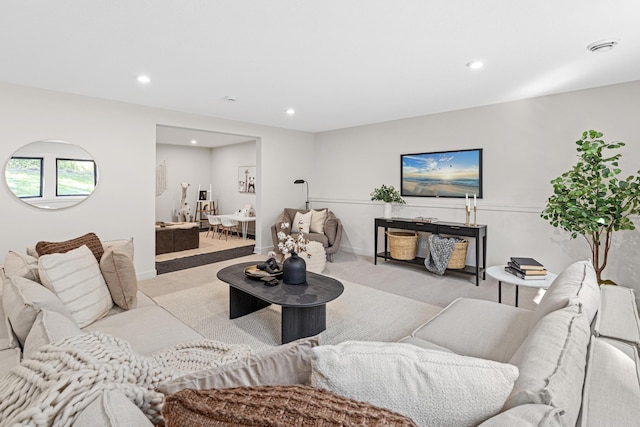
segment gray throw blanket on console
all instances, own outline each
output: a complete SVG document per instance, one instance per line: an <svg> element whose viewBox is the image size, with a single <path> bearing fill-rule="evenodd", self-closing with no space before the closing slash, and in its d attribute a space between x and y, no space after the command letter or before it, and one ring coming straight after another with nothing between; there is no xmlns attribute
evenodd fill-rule
<svg viewBox="0 0 640 427"><path fill-rule="evenodd" d="M456 238L443 237L438 234L433 234L428 237L429 249L429 254L425 259L424 263L426 268L431 272L441 275L443 275L447 267L451 255L454 249L455 243L463 240Z"/></svg>

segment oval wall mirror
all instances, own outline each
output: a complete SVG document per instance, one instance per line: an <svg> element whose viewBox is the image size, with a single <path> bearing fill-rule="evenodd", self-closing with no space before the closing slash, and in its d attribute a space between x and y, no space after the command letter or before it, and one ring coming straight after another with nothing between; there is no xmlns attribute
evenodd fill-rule
<svg viewBox="0 0 640 427"><path fill-rule="evenodd" d="M58 209L70 207L82 202L93 193L98 181L98 173L97 166L93 158L83 148L65 141L44 140L27 144L15 152L7 162L5 169L5 182L13 194L20 200L30 205L44 209Z"/></svg>

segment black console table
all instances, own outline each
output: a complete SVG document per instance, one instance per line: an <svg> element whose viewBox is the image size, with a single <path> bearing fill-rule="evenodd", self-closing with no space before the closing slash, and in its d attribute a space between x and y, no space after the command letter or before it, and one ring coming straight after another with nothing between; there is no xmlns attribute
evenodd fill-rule
<svg viewBox="0 0 640 427"><path fill-rule="evenodd" d="M388 229L399 229L410 230L420 232L437 233L445 235L461 236L474 238L475 242L476 266L466 266L462 269L450 270L475 275L476 279L476 286L479 286L480 274L485 280L486 260L486 249L487 225L479 225L475 226L449 222L426 222L415 219L395 218L375 218L374 235L374 264L377 264L377 259L382 257L386 261L392 261L400 263L405 263L424 266L424 262L425 258L417 257L412 260L398 260L391 258L388 248L388 238L387 233ZM378 254L378 230L380 227L384 228L384 251Z"/></svg>

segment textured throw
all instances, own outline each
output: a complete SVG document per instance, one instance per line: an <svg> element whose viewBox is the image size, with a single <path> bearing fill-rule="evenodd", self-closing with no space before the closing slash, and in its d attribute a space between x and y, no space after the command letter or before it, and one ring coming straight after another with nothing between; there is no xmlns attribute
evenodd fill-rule
<svg viewBox="0 0 640 427"><path fill-rule="evenodd" d="M443 237L438 234L433 234L428 237L429 249L429 256L425 258L425 267L431 272L441 275L443 275L447 267L451 255L454 249L456 241L457 243L463 240L456 238Z"/></svg>
<svg viewBox="0 0 640 427"><path fill-rule="evenodd" d="M139 407L154 425L161 421L161 410L164 403L164 394L154 391L159 383L172 378L192 368L198 369L247 358L251 352L248 347L240 345L229 345L203 340L179 345L146 358L133 352L129 343L119 338L99 332L94 332L66 338L43 347L29 359L25 360L0 381L0 425L47 426L70 426L81 411L105 390L118 390Z"/></svg>

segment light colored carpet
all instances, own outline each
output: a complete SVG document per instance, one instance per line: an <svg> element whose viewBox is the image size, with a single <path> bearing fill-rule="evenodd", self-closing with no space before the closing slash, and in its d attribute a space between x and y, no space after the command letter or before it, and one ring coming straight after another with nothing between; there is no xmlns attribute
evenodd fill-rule
<svg viewBox="0 0 640 427"><path fill-rule="evenodd" d="M345 292L335 300L327 304L327 329L320 334L322 344L333 344L349 340L394 341L408 335L418 326L437 314L442 308L379 291L374 289L344 281ZM229 320L229 286L217 280L171 295L156 297L156 302L209 339L229 343L248 344L255 352L281 344L281 312L279 306L272 306L233 320ZM257 281L255 286L265 286Z"/></svg>
<svg viewBox="0 0 640 427"><path fill-rule="evenodd" d="M230 343L247 344L256 352L281 344L281 315L279 306L272 306L234 320L229 320L229 286L216 278L217 271L224 266L243 261L261 260L265 256L255 255L230 261L167 274L140 282L140 289L150 295L156 302L209 339ZM417 327L439 312L442 308L347 281L341 280L345 287L344 293L335 300L327 304L327 329L320 334L322 344L331 344L349 340L395 341L409 334Z"/></svg>
<svg viewBox="0 0 640 427"><path fill-rule="evenodd" d="M498 292L497 282L489 277L476 287L472 276L454 273L438 276L420 268L381 261L375 266L371 257L363 257L340 251L331 262L327 262L323 274L336 278L347 285L343 295L328 305L327 317L328 329L322 337L331 342L374 334L366 339L395 340L406 335L455 299L461 297L484 299L497 302ZM215 339L225 340L231 343L249 343L257 348L265 348L280 342L280 313L271 308L232 321L228 319L228 286L215 278L218 270L226 266L241 262L261 262L267 259L265 255L255 254L240 258L161 275L154 278L139 282L140 289L199 331L211 330L205 333ZM529 288L520 288L519 307L534 309L537 290ZM503 304L514 305L514 286L503 285ZM228 333L229 337L215 338Z"/></svg>
<svg viewBox="0 0 640 427"><path fill-rule="evenodd" d="M177 252L173 252L157 255L156 254L155 261L160 262L195 255L225 250L246 246L255 245L255 240L251 239L244 239L235 235L229 237L226 241L223 234L221 239L216 235L215 239L211 231L207 237L207 231L201 231L199 237L199 248Z"/></svg>

